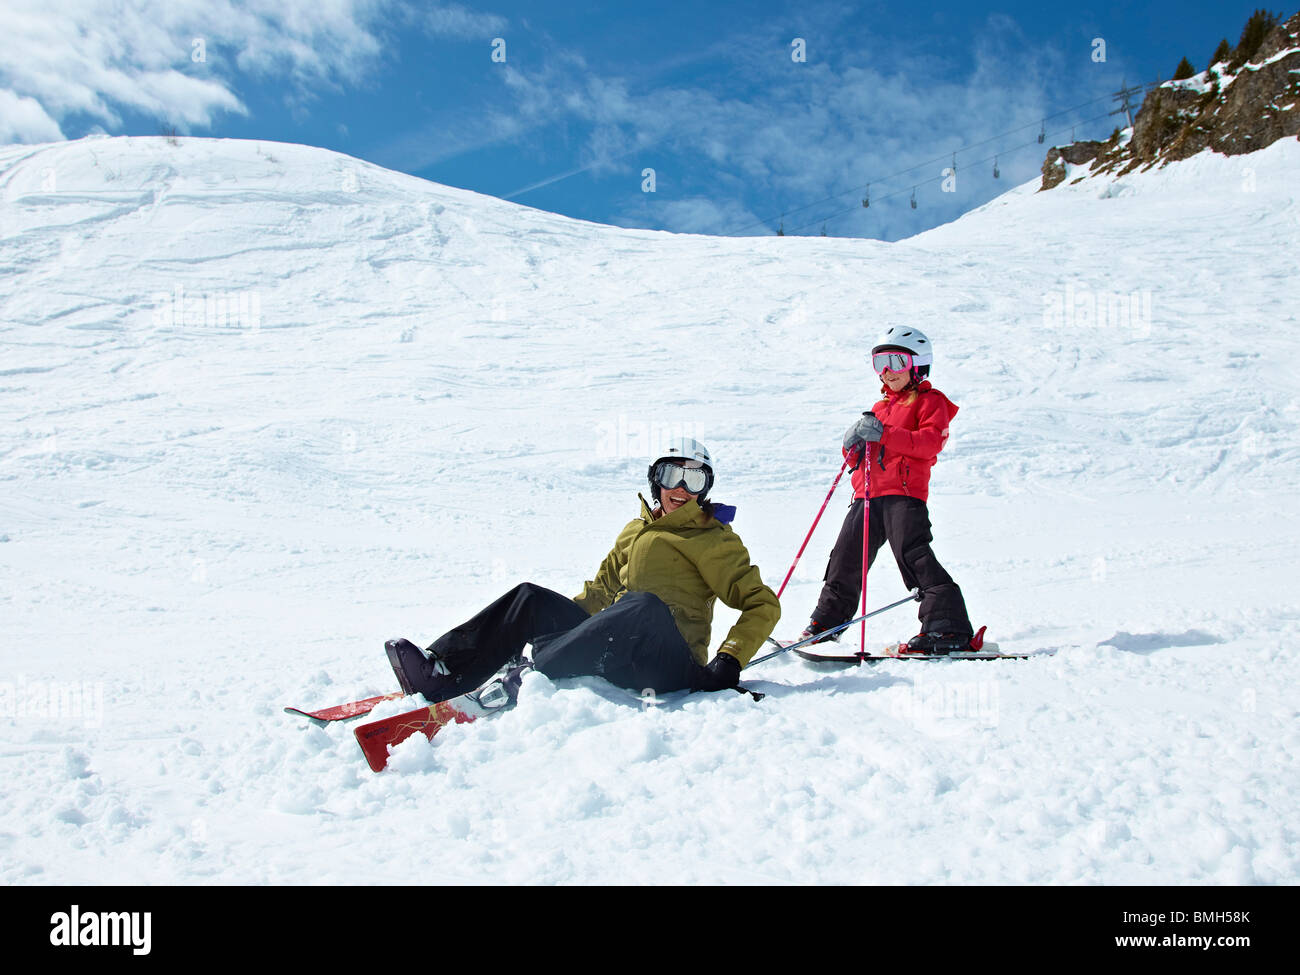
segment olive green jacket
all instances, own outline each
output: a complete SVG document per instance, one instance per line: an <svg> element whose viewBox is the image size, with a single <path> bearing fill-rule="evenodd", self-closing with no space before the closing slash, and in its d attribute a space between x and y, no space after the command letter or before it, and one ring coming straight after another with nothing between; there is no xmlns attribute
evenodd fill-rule
<svg viewBox="0 0 1300 975"><path fill-rule="evenodd" d="M655 520L645 499L639 495L642 513L622 529L593 580L588 581L574 601L591 614L607 608L629 591L653 592L670 608L678 628L699 664L707 664L715 597L742 613L720 648L746 666L772 632L781 614L776 594L762 582L758 568L751 564L747 549L730 526L705 513L694 499Z"/></svg>

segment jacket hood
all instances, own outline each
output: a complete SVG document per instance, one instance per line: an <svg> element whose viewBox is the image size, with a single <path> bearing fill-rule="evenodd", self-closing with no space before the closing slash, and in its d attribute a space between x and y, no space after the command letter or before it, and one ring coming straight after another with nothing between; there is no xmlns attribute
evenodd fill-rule
<svg viewBox="0 0 1300 975"><path fill-rule="evenodd" d="M641 503L641 517L644 522L680 526L704 527L711 518L694 498L671 513L665 515L656 521L651 504L638 492L638 497ZM711 501L712 518L723 524L729 525L735 519L736 507Z"/></svg>

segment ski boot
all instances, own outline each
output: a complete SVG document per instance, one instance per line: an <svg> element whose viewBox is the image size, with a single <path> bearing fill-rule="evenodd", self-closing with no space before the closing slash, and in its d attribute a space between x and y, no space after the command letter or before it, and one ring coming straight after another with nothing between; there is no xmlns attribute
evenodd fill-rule
<svg viewBox="0 0 1300 975"><path fill-rule="evenodd" d="M456 695L457 689L446 664L435 654L427 654L405 638L386 641L385 649L401 688L407 695L422 694L430 701L437 702Z"/></svg>
<svg viewBox="0 0 1300 975"><path fill-rule="evenodd" d="M798 637L798 641L810 640L809 645L826 642L838 641L845 630L840 630L817 639L811 639L831 628L811 618L807 625Z"/></svg>
<svg viewBox="0 0 1300 975"><path fill-rule="evenodd" d="M975 650L970 632L965 634L948 632L927 631L914 637L899 648L899 655L936 656L945 656L955 652Z"/></svg>

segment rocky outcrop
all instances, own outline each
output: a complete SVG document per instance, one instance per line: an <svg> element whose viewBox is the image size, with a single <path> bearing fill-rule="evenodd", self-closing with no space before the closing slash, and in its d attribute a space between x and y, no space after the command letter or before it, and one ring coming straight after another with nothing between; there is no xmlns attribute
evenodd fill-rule
<svg viewBox="0 0 1300 975"><path fill-rule="evenodd" d="M1066 179L1065 161L1077 165L1091 161L1088 174L1113 173L1118 175L1191 156L1207 148L1231 156L1259 150L1282 138L1300 137L1300 12L1269 33L1254 55L1234 70L1224 61L1190 78L1162 83L1148 93L1135 117L1131 137L1124 141L1117 130L1106 143L1088 142L1050 149L1044 164L1041 189L1049 189Z"/></svg>
<svg viewBox="0 0 1300 975"><path fill-rule="evenodd" d="M1108 143L1097 141L1081 141L1060 147L1051 147L1042 168L1042 189L1049 189L1063 181L1067 173L1065 163L1080 165L1094 160Z"/></svg>

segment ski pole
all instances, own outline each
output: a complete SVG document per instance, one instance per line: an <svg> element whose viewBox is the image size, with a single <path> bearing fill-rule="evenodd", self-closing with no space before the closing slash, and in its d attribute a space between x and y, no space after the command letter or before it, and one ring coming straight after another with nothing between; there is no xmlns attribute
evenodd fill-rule
<svg viewBox="0 0 1300 975"><path fill-rule="evenodd" d="M840 480L849 462L847 455L839 472L836 476L826 497L813 522L811 527L797 553L794 560L777 593L777 598L779 600L796 567Z"/></svg>
<svg viewBox="0 0 1300 975"><path fill-rule="evenodd" d="M865 614L867 603L867 586L870 532L870 453L864 443L864 501L861 594L861 610ZM866 652L865 638L866 634L866 617L864 616L861 623L860 652L865 658Z"/></svg>
<svg viewBox="0 0 1300 975"><path fill-rule="evenodd" d="M757 664L789 651L829 637L867 618L875 616L908 602L917 601L921 599L920 589L912 589L908 596L887 605L801 640L784 646L777 650L763 656L750 661L748 668Z"/></svg>

